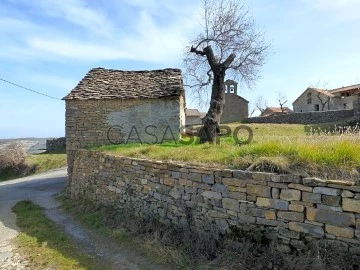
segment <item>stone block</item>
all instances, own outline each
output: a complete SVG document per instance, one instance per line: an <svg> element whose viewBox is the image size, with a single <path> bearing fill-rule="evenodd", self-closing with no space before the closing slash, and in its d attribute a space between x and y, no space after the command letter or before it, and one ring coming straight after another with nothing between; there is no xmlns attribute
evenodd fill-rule
<svg viewBox="0 0 360 270"><path fill-rule="evenodd" d="M271 179L273 175L276 175L272 173L258 172L252 172L252 178L257 181L268 182L272 181Z"/></svg>
<svg viewBox="0 0 360 270"><path fill-rule="evenodd" d="M194 181L192 185L195 189L196 188L203 190L209 191L211 188L211 186L207 184L203 183L195 182Z"/></svg>
<svg viewBox="0 0 360 270"><path fill-rule="evenodd" d="M221 200L222 198L222 197L221 193L216 192L212 191L204 191L202 194L203 197L209 199Z"/></svg>
<svg viewBox="0 0 360 270"><path fill-rule="evenodd" d="M181 177L181 173L176 171L172 171L171 173L171 177L175 179L179 179Z"/></svg>
<svg viewBox="0 0 360 270"><path fill-rule="evenodd" d="M267 186L256 185L248 184L247 187L247 194L261 197L270 198L271 196L271 188Z"/></svg>
<svg viewBox="0 0 360 270"><path fill-rule="evenodd" d="M360 230L355 230L355 237L359 239L360 239Z"/></svg>
<svg viewBox="0 0 360 270"><path fill-rule="evenodd" d="M303 212L305 208L303 205L290 204L289 206L289 210L291 211L298 212Z"/></svg>
<svg viewBox="0 0 360 270"><path fill-rule="evenodd" d="M230 192L228 195L229 198L240 200L245 201L247 197L246 193L234 192Z"/></svg>
<svg viewBox="0 0 360 270"><path fill-rule="evenodd" d="M280 194L280 198L281 200L292 201L300 201L301 199L301 191L297 190L289 189L282 189Z"/></svg>
<svg viewBox="0 0 360 270"><path fill-rule="evenodd" d="M340 227L345 227L354 226L355 224L355 218L354 214L348 213L336 212L318 209L312 208L311 209L310 207L306 209L306 218L310 221L315 221Z"/></svg>
<svg viewBox="0 0 360 270"><path fill-rule="evenodd" d="M206 183L207 184L214 184L215 182L215 180L214 175L202 175L201 178L202 178L202 182Z"/></svg>
<svg viewBox="0 0 360 270"><path fill-rule="evenodd" d="M301 205L305 207L313 207L314 205L313 203L301 201L292 201L291 204L294 205Z"/></svg>
<svg viewBox="0 0 360 270"><path fill-rule="evenodd" d="M313 192L313 193L318 194L328 195L333 196L337 196L341 195L341 191L340 189L336 189L325 187L314 187Z"/></svg>
<svg viewBox="0 0 360 270"><path fill-rule="evenodd" d="M318 178L303 178L302 181L303 184L307 186L315 187L322 186L326 186L326 184L325 180Z"/></svg>
<svg viewBox="0 0 360 270"><path fill-rule="evenodd" d="M357 218L356 221L356 229L359 230L360 230L360 218Z"/></svg>
<svg viewBox="0 0 360 270"><path fill-rule="evenodd" d="M348 198L343 198L342 206L344 211L359 213L360 213L360 200L356 200Z"/></svg>
<svg viewBox="0 0 360 270"><path fill-rule="evenodd" d="M265 213L264 209L253 207L248 207L245 212L246 215L260 217L264 217L265 215Z"/></svg>
<svg viewBox="0 0 360 270"><path fill-rule="evenodd" d="M237 170L233 170L233 176L234 178L243 179L251 179L251 172L247 171Z"/></svg>
<svg viewBox="0 0 360 270"><path fill-rule="evenodd" d="M228 186L228 190L231 192L237 192L246 193L246 189L247 190L245 186L244 188L242 187L232 186Z"/></svg>
<svg viewBox="0 0 360 270"><path fill-rule="evenodd" d="M179 184L184 186L191 187L193 186L193 181L185 179L182 179L182 178L178 180L178 182Z"/></svg>
<svg viewBox="0 0 360 270"><path fill-rule="evenodd" d="M212 191L222 193L227 193L229 191L227 186L226 186L222 184L214 184L211 189Z"/></svg>
<svg viewBox="0 0 360 270"><path fill-rule="evenodd" d="M318 204L316 205L317 207L315 208L319 209L331 211L338 212L343 212L343 209L340 207L326 205Z"/></svg>
<svg viewBox="0 0 360 270"><path fill-rule="evenodd" d="M350 191L346 190L343 190L341 194L341 197L346 198L352 198L354 197L354 193Z"/></svg>
<svg viewBox="0 0 360 270"><path fill-rule="evenodd" d="M335 226L326 224L325 227L326 232L330 233L331 234L335 235L339 237L349 238L353 238L354 236L354 229L352 228L342 228Z"/></svg>
<svg viewBox="0 0 360 270"><path fill-rule="evenodd" d="M288 224L282 221L274 220L270 220L263 218L258 217L256 220L257 220L257 224L271 226L277 227L288 228Z"/></svg>
<svg viewBox="0 0 360 270"><path fill-rule="evenodd" d="M278 232L279 232L279 234L291 239L300 239L300 233L293 231L287 230L289 229L280 228Z"/></svg>
<svg viewBox="0 0 360 270"><path fill-rule="evenodd" d="M271 180L274 182L283 183L300 183L301 181L301 177L299 175L287 174L283 174L281 175L275 175L271 176Z"/></svg>
<svg viewBox="0 0 360 270"><path fill-rule="evenodd" d="M287 201L275 199L271 199L267 198L258 197L256 203L257 206L262 207L272 208L280 210L288 210L289 204L289 202Z"/></svg>
<svg viewBox="0 0 360 270"><path fill-rule="evenodd" d="M355 192L360 192L360 186L349 186L339 185L329 184L328 186L332 188L347 190Z"/></svg>
<svg viewBox="0 0 360 270"><path fill-rule="evenodd" d="M239 206L240 208L239 202L238 200L227 198L223 198L222 200L222 204L223 208L231 210L237 212L239 212Z"/></svg>
<svg viewBox="0 0 360 270"><path fill-rule="evenodd" d="M244 224L252 224L256 223L256 217L254 217L242 214L239 213L238 216L238 222Z"/></svg>
<svg viewBox="0 0 360 270"><path fill-rule="evenodd" d="M222 181L222 183L229 186L233 186L245 188L247 184L247 181L245 180L243 180L235 178L223 178Z"/></svg>
<svg viewBox="0 0 360 270"><path fill-rule="evenodd" d="M197 173L189 173L189 177L188 179L193 181L200 182L201 182L202 178L201 180L201 174Z"/></svg>
<svg viewBox="0 0 360 270"><path fill-rule="evenodd" d="M279 188L277 188L273 187L272 190L272 198L275 199L279 199L280 195L280 191Z"/></svg>
<svg viewBox="0 0 360 270"><path fill-rule="evenodd" d="M288 186L289 188L294 189L301 190L299 191L312 192L313 190L313 188L308 186L305 186L300 184L290 183Z"/></svg>
<svg viewBox="0 0 360 270"><path fill-rule="evenodd" d="M340 206L341 197L340 196L336 196L322 195L322 203L326 205L333 206Z"/></svg>
<svg viewBox="0 0 360 270"><path fill-rule="evenodd" d="M269 220L275 220L276 218L276 212L274 211L266 210L264 213L265 218Z"/></svg>
<svg viewBox="0 0 360 270"><path fill-rule="evenodd" d="M302 201L306 202L315 203L321 203L321 194L317 194L305 192L302 192Z"/></svg>
<svg viewBox="0 0 360 270"><path fill-rule="evenodd" d="M277 213L277 217L281 219L293 221L302 222L304 221L304 213L292 212L280 211Z"/></svg>
<svg viewBox="0 0 360 270"><path fill-rule="evenodd" d="M317 238L322 238L324 235L324 231L322 227L317 226L309 224L302 223L296 222L291 222L293 221L289 222L289 229L296 232L304 233L309 234Z"/></svg>

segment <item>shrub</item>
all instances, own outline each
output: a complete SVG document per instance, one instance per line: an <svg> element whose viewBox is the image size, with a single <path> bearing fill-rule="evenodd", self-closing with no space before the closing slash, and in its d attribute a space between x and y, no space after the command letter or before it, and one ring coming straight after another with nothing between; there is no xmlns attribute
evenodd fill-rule
<svg viewBox="0 0 360 270"><path fill-rule="evenodd" d="M14 174L15 175L21 175L28 172L29 168L28 164L26 162L26 156L27 158L26 152L22 149L20 144L15 142L6 146L1 150L0 155L0 173L5 172L10 172Z"/></svg>

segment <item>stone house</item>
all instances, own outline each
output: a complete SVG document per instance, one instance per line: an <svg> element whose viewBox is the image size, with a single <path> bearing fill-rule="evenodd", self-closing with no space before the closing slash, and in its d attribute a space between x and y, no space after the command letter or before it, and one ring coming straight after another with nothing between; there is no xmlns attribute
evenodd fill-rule
<svg viewBox="0 0 360 270"><path fill-rule="evenodd" d="M68 168L70 177L74 158L74 151L88 146L97 145L128 143L156 143L166 140L180 140L180 129L185 123L185 94L183 84L181 69L169 69L146 71L127 71L99 68L91 69L72 91L64 98L66 105L66 149L68 156Z"/></svg>
<svg viewBox="0 0 360 270"><path fill-rule="evenodd" d="M229 80L225 81L225 105L223 113L220 122L223 123L239 122L243 120L248 117L248 105L249 101L242 97L237 94L238 88L238 83L232 80Z"/></svg>
<svg viewBox="0 0 360 270"><path fill-rule="evenodd" d="M201 112L200 113L198 109L186 109L185 112L186 119L185 121L185 125L188 126L196 125L200 125L202 124L202 120L206 115L206 113Z"/></svg>
<svg viewBox="0 0 360 270"><path fill-rule="evenodd" d="M293 102L293 108L294 112L306 112L319 111L342 110L351 110L359 107L359 102L360 84L329 90L309 87Z"/></svg>
<svg viewBox="0 0 360 270"><path fill-rule="evenodd" d="M261 114L261 116L267 116L278 115L292 113L293 111L287 107L283 107L283 109L282 109L279 107L267 107Z"/></svg>

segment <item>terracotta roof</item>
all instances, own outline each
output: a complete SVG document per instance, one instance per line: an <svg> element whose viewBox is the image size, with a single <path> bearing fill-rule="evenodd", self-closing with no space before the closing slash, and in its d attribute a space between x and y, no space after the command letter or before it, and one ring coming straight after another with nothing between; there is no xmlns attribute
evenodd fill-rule
<svg viewBox="0 0 360 270"><path fill-rule="evenodd" d="M337 93L341 92L340 93L344 91L359 90L360 88L360 84L355 84L357 85L353 85L339 88L337 88L329 91L332 93Z"/></svg>
<svg viewBox="0 0 360 270"><path fill-rule="evenodd" d="M143 71L127 71L99 68L93 68L86 75L79 83L63 100L75 99L79 100L96 99L142 99L147 98L151 99L174 96L181 96L184 92L181 70L179 69L170 69Z"/></svg>
<svg viewBox="0 0 360 270"><path fill-rule="evenodd" d="M286 107L283 107L283 112L280 107L267 107L261 115L262 116L266 116L276 113L289 113L293 112L290 108Z"/></svg>

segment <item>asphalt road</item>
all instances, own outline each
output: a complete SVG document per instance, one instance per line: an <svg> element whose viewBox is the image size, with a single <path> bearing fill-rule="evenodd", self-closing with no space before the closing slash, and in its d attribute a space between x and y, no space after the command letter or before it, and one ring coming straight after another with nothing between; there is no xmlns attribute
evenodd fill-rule
<svg viewBox="0 0 360 270"><path fill-rule="evenodd" d="M66 187L67 173L66 167L60 169L54 170L41 174L22 178L3 182L0 182L0 266L2 261L4 261L12 256L12 249L11 240L16 237L19 231L16 225L16 217L11 208L18 202L24 200L30 200L48 209L57 207L59 203L54 198L55 195L63 190Z"/></svg>
<svg viewBox="0 0 360 270"><path fill-rule="evenodd" d="M48 218L63 228L65 232L75 240L80 250L93 256L98 260L99 264L104 265L103 269L129 269L133 270L144 269L154 269L159 270L167 268L153 263L141 255L125 246L122 246L113 240L105 236L84 228L60 207L61 203L55 199L57 194L65 189L67 178L67 168L63 168L32 176L3 182L0 182L0 269L19 269L17 262L11 262L14 260L13 247L11 241L20 232L16 225L16 216L11 209L18 202L24 200L29 200L43 207ZM12 267L8 268L2 266L9 264L9 260Z"/></svg>

